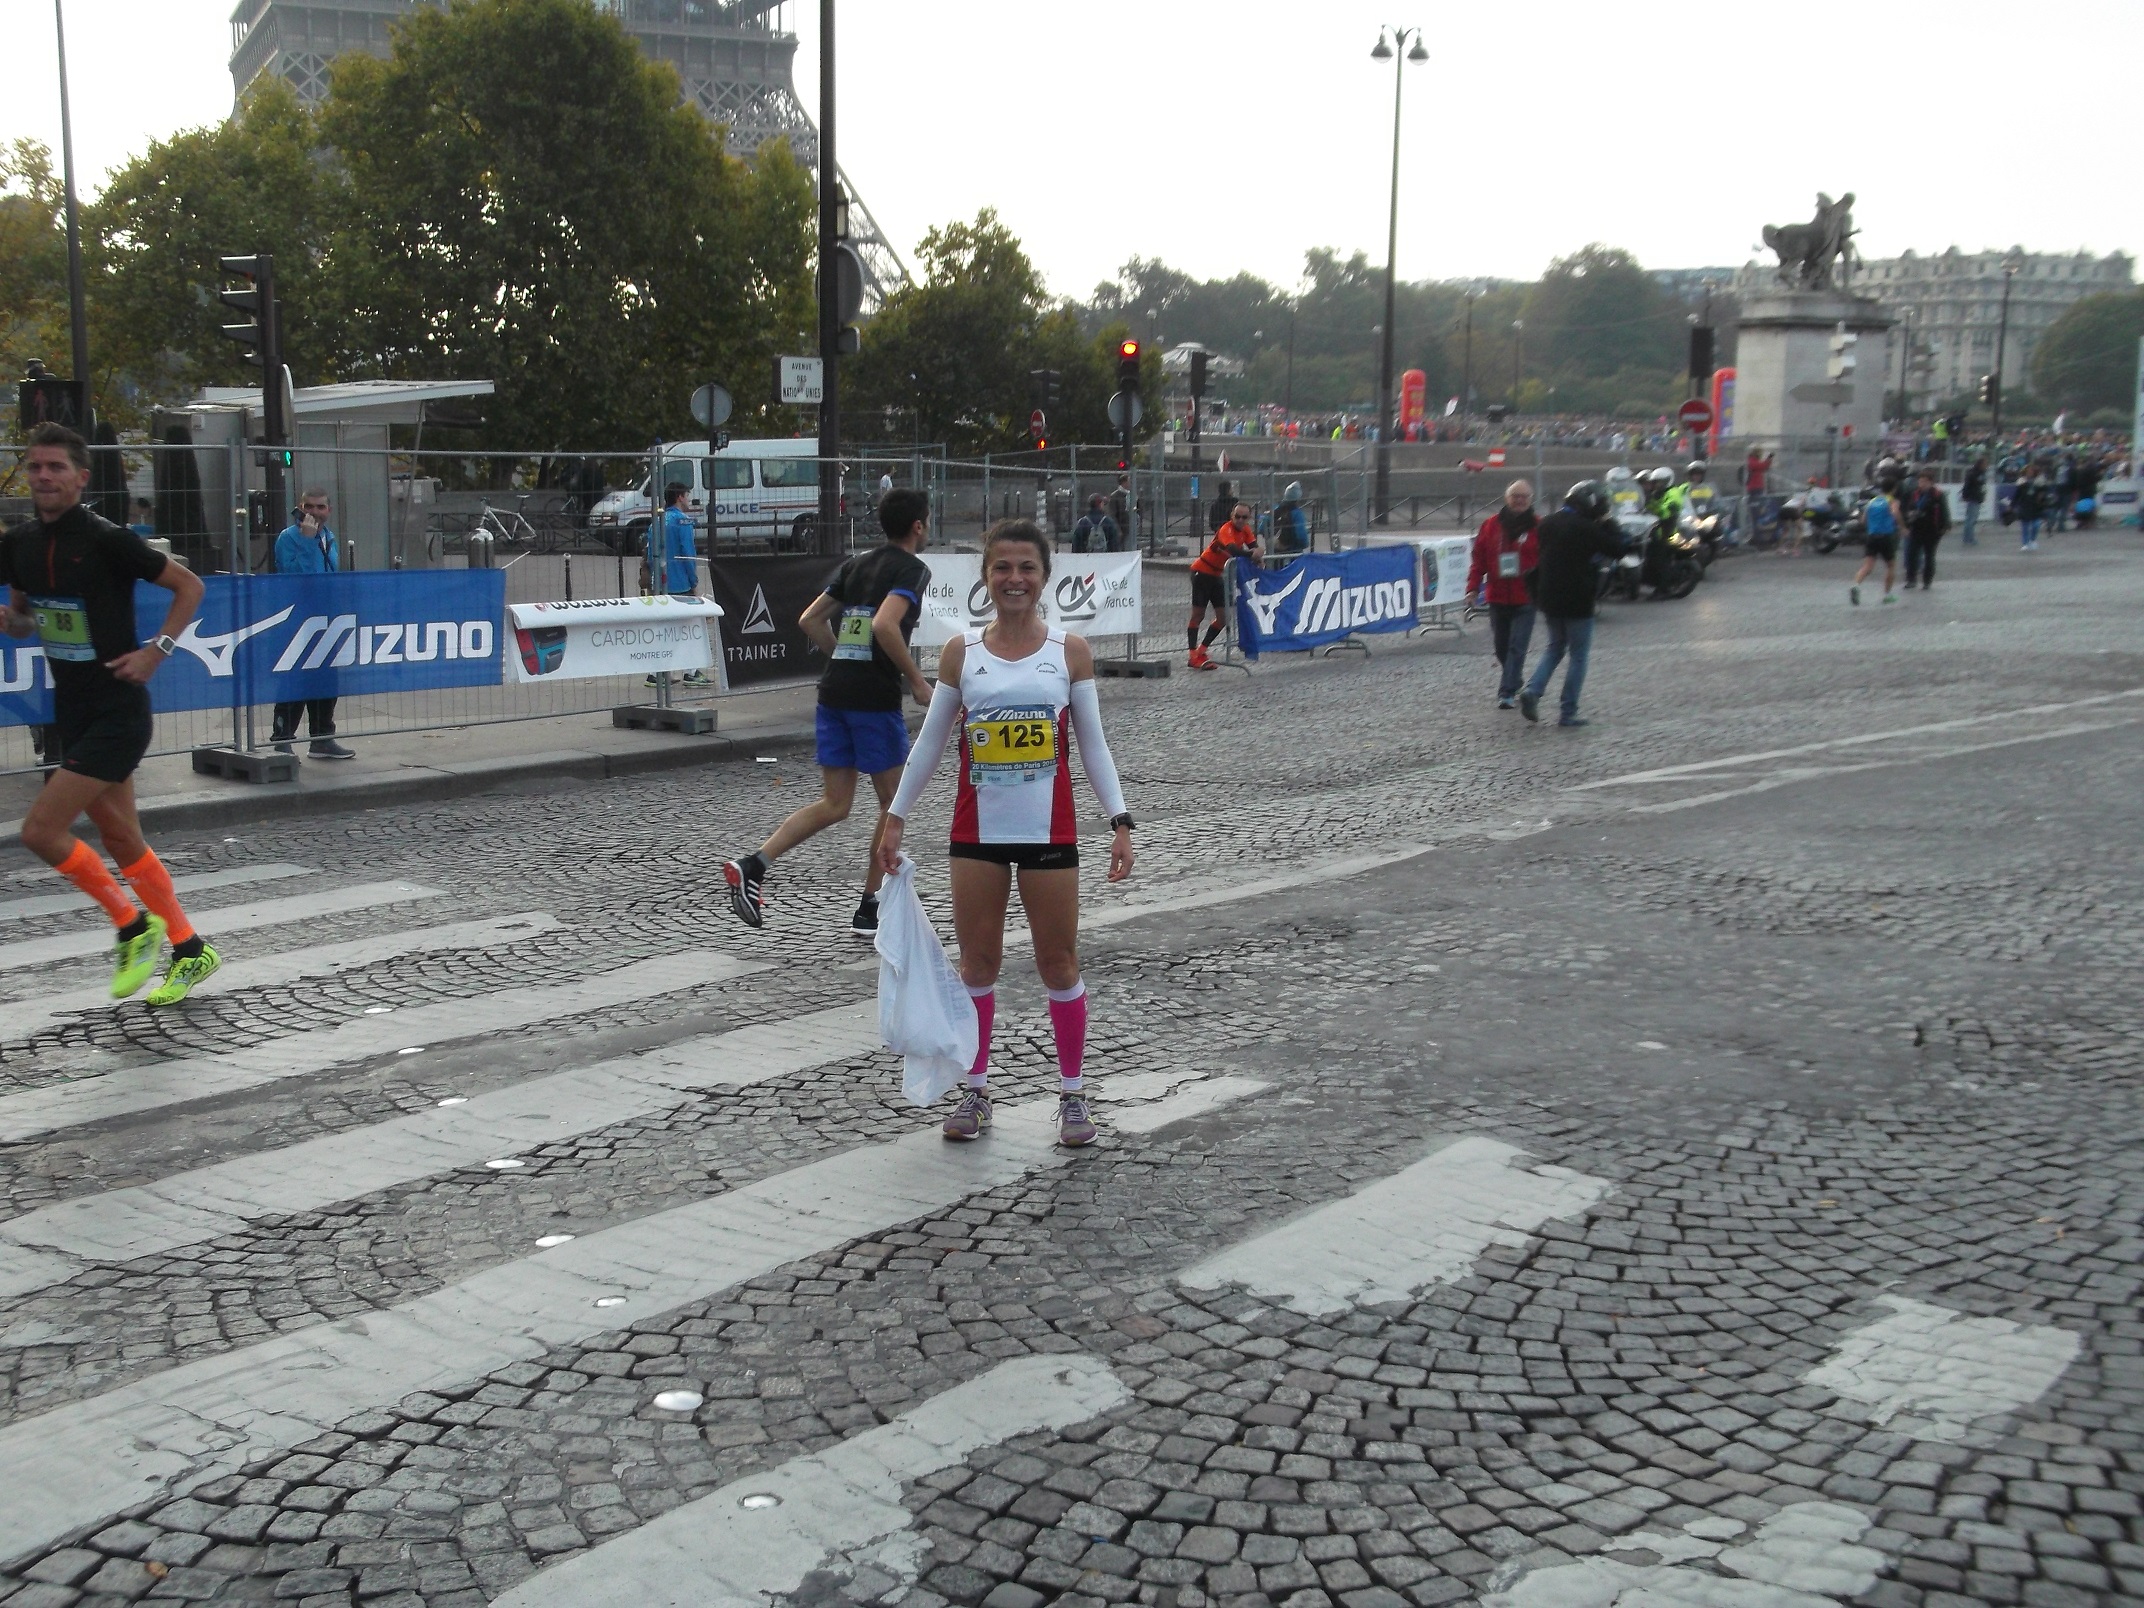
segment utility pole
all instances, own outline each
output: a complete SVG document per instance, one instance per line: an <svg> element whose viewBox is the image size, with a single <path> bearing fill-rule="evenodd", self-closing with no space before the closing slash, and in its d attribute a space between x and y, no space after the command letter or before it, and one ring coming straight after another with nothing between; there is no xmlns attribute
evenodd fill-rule
<svg viewBox="0 0 2144 1608"><path fill-rule="evenodd" d="M818 534L821 553L836 553L847 545L839 527L841 494L840 471L839 349L841 328L840 273L836 255L840 232L838 214L840 193L836 149L835 0L820 0L819 188L819 238L818 333L823 372L818 451L820 462Z"/></svg>
<svg viewBox="0 0 2144 1608"><path fill-rule="evenodd" d="M1392 30L1393 42L1388 46L1383 30L1371 56L1375 60L1393 60L1395 75L1393 132L1388 219L1388 251L1380 362L1378 440L1375 491L1375 519L1380 525L1389 521L1391 474L1391 445L1396 416L1394 392L1396 321L1396 257L1402 91L1405 65L1428 59L1420 28Z"/></svg>
<svg viewBox="0 0 2144 1608"><path fill-rule="evenodd" d="M2002 402L2005 386L2005 358L2008 320L2012 282L2021 265L2017 251L2012 251L2005 259L2003 266L2003 282L1994 373L1991 425L1991 465L2001 455L2001 432Z"/></svg>
<svg viewBox="0 0 2144 1608"><path fill-rule="evenodd" d="M84 436L90 436L93 425L90 360L86 315L86 292L79 226L71 126L71 110L65 45L64 0L54 0L61 114L65 229L68 255L73 380L80 400L80 419Z"/></svg>

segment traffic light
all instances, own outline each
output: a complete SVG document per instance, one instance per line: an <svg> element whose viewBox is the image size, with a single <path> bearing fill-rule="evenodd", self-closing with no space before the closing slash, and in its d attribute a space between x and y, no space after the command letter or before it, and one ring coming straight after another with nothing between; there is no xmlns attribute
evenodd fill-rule
<svg viewBox="0 0 2144 1608"><path fill-rule="evenodd" d="M1189 355L1189 391L1194 398L1202 398L1205 390L1210 353L1202 349L1195 349Z"/></svg>
<svg viewBox="0 0 2144 1608"><path fill-rule="evenodd" d="M1689 329L1689 377L1695 380L1708 380L1715 365L1715 331L1710 325L1696 324Z"/></svg>
<svg viewBox="0 0 2144 1608"><path fill-rule="evenodd" d="M1831 380L1841 382L1853 379L1857 366L1856 348L1859 336L1848 331L1842 323L1830 338L1830 356L1827 366L1827 375Z"/></svg>
<svg viewBox="0 0 2144 1608"><path fill-rule="evenodd" d="M2000 391L2000 382L1995 374L1986 374L1979 379L1978 398L1982 403L1992 406L1998 402Z"/></svg>
<svg viewBox="0 0 2144 1608"><path fill-rule="evenodd" d="M29 359L25 376L18 384L19 427L25 436L34 428L48 422L62 425L86 436L91 432L86 385L51 375L40 360Z"/></svg>
<svg viewBox="0 0 2144 1608"><path fill-rule="evenodd" d="M281 345L272 256L264 253L254 256L226 256L219 259L223 277L241 281L239 288L222 288L218 300L244 317L246 322L223 325L223 334L245 349L245 361L271 375L281 362Z"/></svg>
<svg viewBox="0 0 2144 1608"><path fill-rule="evenodd" d="M276 293L273 257L263 252L252 256L223 256L218 261L223 277L241 282L236 286L219 289L218 300L248 321L223 325L223 334L244 348L246 361L262 370L262 447L255 459L265 470L271 508L281 506L286 473L292 468L289 372L284 360L280 308Z"/></svg>
<svg viewBox="0 0 2144 1608"><path fill-rule="evenodd" d="M1125 339L1118 344L1118 389L1124 391L1137 391L1140 387L1140 371L1141 343L1135 339Z"/></svg>

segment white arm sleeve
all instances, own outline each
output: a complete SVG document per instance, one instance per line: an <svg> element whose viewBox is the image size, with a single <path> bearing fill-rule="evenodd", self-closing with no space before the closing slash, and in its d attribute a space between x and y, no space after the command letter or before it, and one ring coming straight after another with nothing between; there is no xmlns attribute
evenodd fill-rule
<svg viewBox="0 0 2144 1608"><path fill-rule="evenodd" d="M901 784L887 813L905 821L931 780L942 758L960 712L961 696L958 689L939 681L935 686L931 702L908 759Z"/></svg>
<svg viewBox="0 0 2144 1608"><path fill-rule="evenodd" d="M1072 683L1070 690L1070 708L1076 742L1091 786L1108 818L1127 812L1117 771L1104 738L1096 683L1090 679Z"/></svg>

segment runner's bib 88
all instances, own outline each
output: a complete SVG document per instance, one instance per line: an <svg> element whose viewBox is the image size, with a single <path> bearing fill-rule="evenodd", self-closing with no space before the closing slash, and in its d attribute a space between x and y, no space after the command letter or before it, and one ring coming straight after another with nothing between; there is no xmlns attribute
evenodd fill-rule
<svg viewBox="0 0 2144 1608"><path fill-rule="evenodd" d="M836 633L836 646L833 657L841 661L870 661L873 656L873 609L861 606L844 609Z"/></svg>
<svg viewBox="0 0 2144 1608"><path fill-rule="evenodd" d="M971 720L967 726L970 784L976 786L1021 784L1053 775L1058 761L1057 731L1053 711L1045 709L1016 710L997 711L987 717Z"/></svg>
<svg viewBox="0 0 2144 1608"><path fill-rule="evenodd" d="M82 599L73 597L32 596L31 602L45 653L49 659L70 662L94 662L98 656L91 640L86 608Z"/></svg>

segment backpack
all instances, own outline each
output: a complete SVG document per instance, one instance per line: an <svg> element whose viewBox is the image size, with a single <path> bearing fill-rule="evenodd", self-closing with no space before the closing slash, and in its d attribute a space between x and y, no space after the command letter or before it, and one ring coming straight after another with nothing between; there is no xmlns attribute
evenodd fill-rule
<svg viewBox="0 0 2144 1608"><path fill-rule="evenodd" d="M1880 495L1871 499L1865 508L1865 523L1868 533L1872 536L1895 535L1897 529L1890 500L1887 496Z"/></svg>

